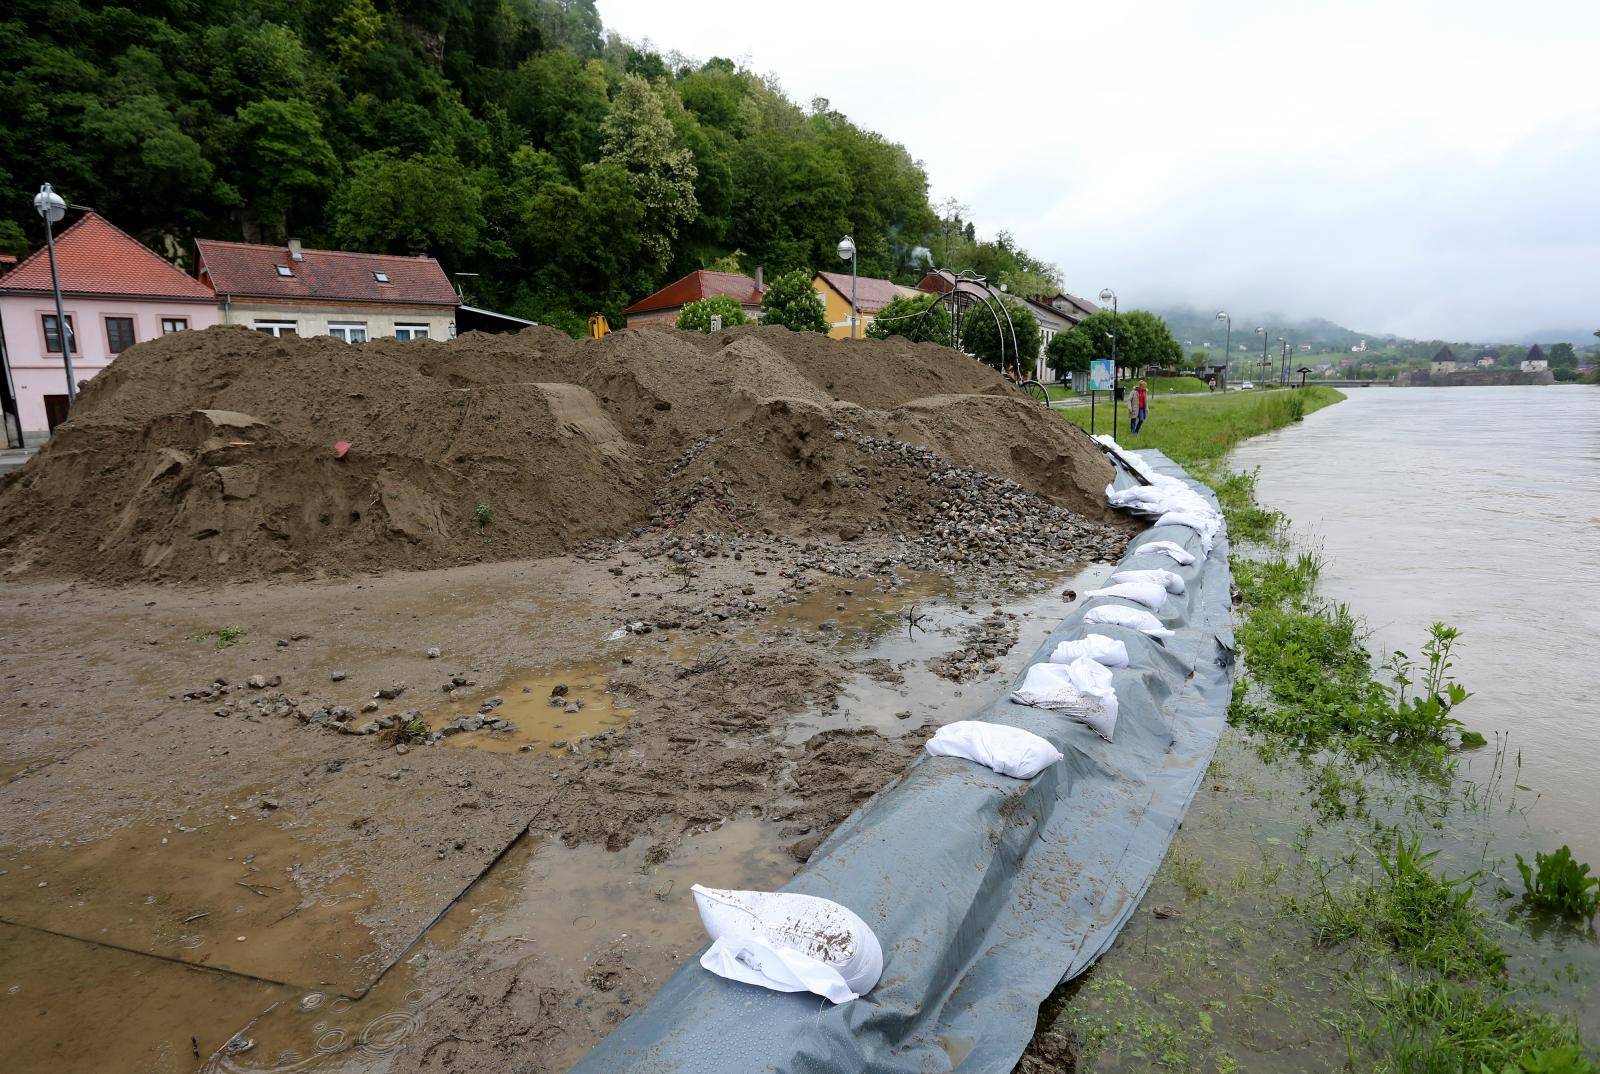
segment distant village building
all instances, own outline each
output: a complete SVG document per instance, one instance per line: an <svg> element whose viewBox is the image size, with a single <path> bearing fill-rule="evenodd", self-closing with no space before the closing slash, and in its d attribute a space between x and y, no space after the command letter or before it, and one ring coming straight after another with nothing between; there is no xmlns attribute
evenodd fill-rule
<svg viewBox="0 0 1600 1074"><path fill-rule="evenodd" d="M1362 339L1356 344L1350 347L1351 353L1365 353L1368 349L1366 340Z"/></svg>
<svg viewBox="0 0 1600 1074"><path fill-rule="evenodd" d="M1470 371L1476 369L1476 359L1469 357L1464 358L1460 357L1455 359L1455 367L1456 371Z"/></svg>
<svg viewBox="0 0 1600 1074"><path fill-rule="evenodd" d="M1488 355L1480 355L1476 360L1476 367L1481 368L1487 368L1492 367L1495 363L1495 357Z"/></svg>
<svg viewBox="0 0 1600 1074"><path fill-rule="evenodd" d="M847 339L851 337L850 326L852 280L848 273L817 272L812 280L813 286L823 300L830 338ZM858 323L854 338L864 338L867 329L881 310L896 298L918 296L923 292L883 279L858 276L854 282Z"/></svg>
<svg viewBox="0 0 1600 1074"><path fill-rule="evenodd" d="M1548 370L1549 366L1547 357L1538 344L1534 344L1527 353L1520 365L1521 372L1539 372Z"/></svg>
<svg viewBox="0 0 1600 1074"><path fill-rule="evenodd" d="M458 296L438 262L432 258L304 249L296 239L282 246L198 239L199 276L222 303L222 321L272 335L325 335L353 343L379 338L447 340L455 335Z"/></svg>
<svg viewBox="0 0 1600 1074"><path fill-rule="evenodd" d="M630 328L650 324L674 325L683 307L690 303L715 296L728 296L737 299L748 318L755 320L760 318L762 297L766 290L760 268L754 278L743 274L698 270L692 272L627 307L623 312Z"/></svg>
<svg viewBox="0 0 1600 1074"><path fill-rule="evenodd" d="M1456 359L1448 346L1442 346L1430 362L1430 373L1443 373L1454 372L1456 368Z"/></svg>
<svg viewBox="0 0 1600 1074"><path fill-rule="evenodd" d="M189 276L91 210L56 236L56 257L67 330L58 325L47 248L41 247L0 277L0 398L5 405L8 441L41 439L68 417L69 400L63 356L65 337L70 337L73 372L79 384L88 381L133 344L178 331L201 329L219 324L218 298L211 288Z"/></svg>

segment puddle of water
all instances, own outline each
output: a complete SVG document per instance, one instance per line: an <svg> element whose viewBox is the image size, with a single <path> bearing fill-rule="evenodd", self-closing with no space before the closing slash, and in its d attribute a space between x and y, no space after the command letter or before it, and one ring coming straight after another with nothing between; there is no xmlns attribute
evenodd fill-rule
<svg viewBox="0 0 1600 1074"><path fill-rule="evenodd" d="M798 867L783 849L774 827L746 816L690 837L667 861L652 864L649 840L639 840L618 853L591 846L572 848L527 837L513 847L363 999L353 1002L315 993L286 995L277 1007L241 1031L255 1045L243 1055L217 1055L205 1069L218 1074L278 1074L288 1071L380 1072L421 1026L429 1004L439 1000L452 981L430 979L429 965L465 941L476 942L497 965L514 966L527 987L552 988L574 996L599 997L592 979L608 972L607 952L621 952L629 971L643 975L645 988L628 999L640 1003L705 941L689 888L692 883L739 888L775 888L788 880ZM575 1062L610 1026L599 1011L592 1035L576 1023L562 1039L571 1041L555 1070Z"/></svg>
<svg viewBox="0 0 1600 1074"><path fill-rule="evenodd" d="M487 715L511 721L516 726L513 731L495 732L484 730L455 734L444 740L447 746L499 752L519 752L525 744L544 750L554 749L555 742L569 742L594 736L609 728L622 725L632 716L633 710L617 703L606 682L617 666L613 660L604 663L574 664L533 671L510 678L493 691L479 691L465 708L441 709L427 719L436 730L454 721L456 715L476 712L476 705L491 696L501 696L503 703ZM552 705L553 691L565 686L562 705ZM565 711L568 703L582 703L577 712Z"/></svg>
<svg viewBox="0 0 1600 1074"><path fill-rule="evenodd" d="M142 1074L186 1074L233 1035L243 1020L241 1012L262 1011L290 991L279 986L203 970L18 926L0 924L0 1023L0 1071L49 1071L53 1074L103 1074L108 1071L138 1071Z"/></svg>
<svg viewBox="0 0 1600 1074"><path fill-rule="evenodd" d="M825 578L816 583L816 587L793 603L774 606L767 621L775 625L792 627L810 634L832 633L836 644L861 644L889 632L897 625L904 626L903 615L910 606L947 595L951 589L950 579L938 573L900 571L892 575L853 580ZM825 623L831 630L821 630Z"/></svg>
<svg viewBox="0 0 1600 1074"><path fill-rule="evenodd" d="M982 705L1007 688L1042 641L1076 605L1061 599L1064 588L1081 593L1099 584L1114 568L1102 565L1085 568L1074 574L1043 579L1039 590L1007 602L981 601L964 603L952 596L917 604L919 628L909 630L903 616L894 616L892 629L883 631L857 658L891 669L903 682L868 670L851 677L841 690L836 707L809 711L788 721L787 738L792 742L803 741L820 732L845 728L870 727L891 738L929 722L937 726L971 716ZM965 627L978 623L997 609L1016 616L1017 640L1000 658L997 672L957 683L932 672L928 661L960 645ZM909 711L910 717L902 719L896 714Z"/></svg>
<svg viewBox="0 0 1600 1074"><path fill-rule="evenodd" d="M284 829L269 821L224 814L211 823L191 828L173 823L131 825L95 843L0 851L0 913L5 921L125 949L276 981L359 990L378 968L367 961L377 953L370 933L354 920L374 899L359 877L348 875L313 893L302 892L295 879L300 860L313 854L309 829Z"/></svg>

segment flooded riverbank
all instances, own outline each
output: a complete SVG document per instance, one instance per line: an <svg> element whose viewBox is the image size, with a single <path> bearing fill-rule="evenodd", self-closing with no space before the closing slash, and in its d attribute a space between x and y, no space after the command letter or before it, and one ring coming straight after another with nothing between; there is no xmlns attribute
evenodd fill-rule
<svg viewBox="0 0 1600 1074"><path fill-rule="evenodd" d="M1568 841L1581 859L1600 862L1600 716L1591 643L1600 630L1600 392L1585 386L1357 390L1341 405L1309 415L1301 424L1241 444L1230 461L1236 469L1258 469L1261 503L1283 512L1296 530L1319 542L1327 555L1321 590L1367 620L1374 652L1413 648L1434 620L1460 629L1455 662L1475 695L1461 713L1473 729L1509 734L1519 780L1539 801L1527 815L1528 833L1544 850ZM1469 776L1490 761L1475 756Z"/></svg>
<svg viewBox="0 0 1600 1074"><path fill-rule="evenodd" d="M1041 1038L1072 1040L1079 1071L1471 1071L1594 1070L1578 1049L1600 1037L1600 947L1592 920L1532 905L1514 859L1568 844L1592 861L1594 767L1579 646L1593 627L1571 605L1593 596L1593 550L1582 547L1595 499L1594 417L1600 394L1531 389L1366 392L1235 452L1234 468L1259 467L1259 482L1222 476L1235 544L1236 622L1244 675L1217 760L1136 919L1088 975L1060 990L1040 1020ZM1488 737L1483 748L1452 750L1451 717ZM1455 703L1418 712L1404 698L1402 680L1415 700L1424 688ZM1561 445L1519 443L1537 414ZM1463 628L1462 638L1429 629L1437 620ZM1480 410L1498 404L1510 426Z"/></svg>

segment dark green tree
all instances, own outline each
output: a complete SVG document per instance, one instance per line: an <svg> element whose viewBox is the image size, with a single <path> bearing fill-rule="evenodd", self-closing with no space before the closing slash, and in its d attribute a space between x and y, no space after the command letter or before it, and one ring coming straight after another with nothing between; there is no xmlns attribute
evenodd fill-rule
<svg viewBox="0 0 1600 1074"><path fill-rule="evenodd" d="M1040 345L1040 335L1037 320L1024 304L1008 296L1000 296L1005 310L991 310L987 304L980 302L968 306L961 317L961 341L963 349L992 367L1000 370L1002 353L1007 370L1017 365L1024 375L1032 376L1036 369ZM1005 317L1009 312L1009 325Z"/></svg>
<svg viewBox="0 0 1600 1074"><path fill-rule="evenodd" d="M761 302L763 324L777 324L798 332L804 331L826 333L829 329L822 297L813 286L814 273L801 269L781 275L772 281Z"/></svg>
<svg viewBox="0 0 1600 1074"><path fill-rule="evenodd" d="M1120 370L1148 366L1175 367L1182 361L1182 348L1160 318L1146 311L1136 310L1115 314L1108 310L1102 310L1087 317L1070 331L1059 335L1052 342L1055 346L1050 357L1051 367L1061 373L1087 369L1089 360L1113 357L1112 334L1116 336L1115 354Z"/></svg>
<svg viewBox="0 0 1600 1074"><path fill-rule="evenodd" d="M1551 369L1575 369L1577 364L1575 348L1570 342L1559 342L1551 345L1548 352L1548 358Z"/></svg>
<svg viewBox="0 0 1600 1074"><path fill-rule="evenodd" d="M483 194L474 175L453 157L434 156L400 159L385 151L366 155L356 161L336 200L333 229L336 240L349 248L403 254L427 253L442 257L452 267L466 263L475 251L485 222L482 213Z"/></svg>
<svg viewBox="0 0 1600 1074"><path fill-rule="evenodd" d="M947 306L936 295L928 294L915 297L900 296L893 299L876 314L866 330L866 336L875 339L887 339L897 335L913 342L932 342L947 346L951 344L951 320Z"/></svg>
<svg viewBox="0 0 1600 1074"><path fill-rule="evenodd" d="M1085 373L1089 371L1091 359L1096 356L1089 344L1089 337L1078 334L1074 331L1057 332L1046 346L1046 360L1049 368L1062 377L1072 373Z"/></svg>

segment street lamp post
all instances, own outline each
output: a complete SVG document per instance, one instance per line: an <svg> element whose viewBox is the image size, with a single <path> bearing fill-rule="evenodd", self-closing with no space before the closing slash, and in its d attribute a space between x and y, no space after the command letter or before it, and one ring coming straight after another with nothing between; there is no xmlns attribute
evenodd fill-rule
<svg viewBox="0 0 1600 1074"><path fill-rule="evenodd" d="M74 335L64 313L64 307L57 268L53 236L53 224L59 222L64 216L67 203L54 191L49 183L41 185L40 190L33 200L33 205L45 223L48 251L57 317L58 337L62 346L69 404L76 400L77 390L71 355Z"/></svg>
<svg viewBox="0 0 1600 1074"><path fill-rule="evenodd" d="M857 280L857 250L852 237L847 234L838 244L837 251L839 258L850 261L851 267L851 295L850 338L855 340L858 319L856 286Z"/></svg>
<svg viewBox="0 0 1600 1074"><path fill-rule="evenodd" d="M1112 304L1115 330L1111 333L1113 366L1113 439L1118 434L1118 401L1120 394L1120 388L1118 384L1118 365L1116 337L1120 330L1117 295L1111 288L1103 288L1098 297L1103 304L1108 301Z"/></svg>
<svg viewBox="0 0 1600 1074"><path fill-rule="evenodd" d="M1231 318L1226 311L1218 311L1216 319L1226 322L1226 340L1224 352L1223 374L1224 382L1227 375L1227 368L1231 361Z"/></svg>
<svg viewBox="0 0 1600 1074"><path fill-rule="evenodd" d="M1285 337L1278 337L1277 340L1282 346L1282 351L1280 375L1280 384L1286 386L1288 382L1287 365L1287 342Z"/></svg>

